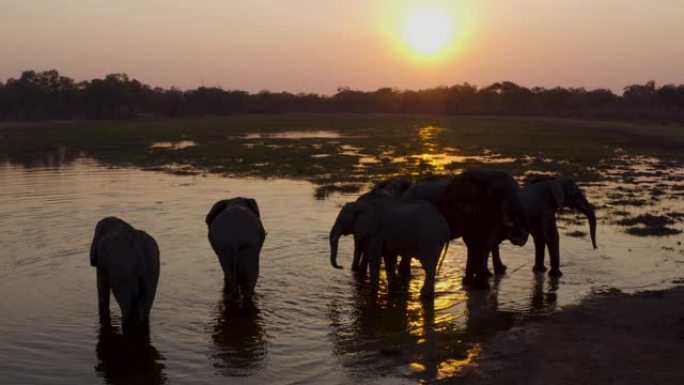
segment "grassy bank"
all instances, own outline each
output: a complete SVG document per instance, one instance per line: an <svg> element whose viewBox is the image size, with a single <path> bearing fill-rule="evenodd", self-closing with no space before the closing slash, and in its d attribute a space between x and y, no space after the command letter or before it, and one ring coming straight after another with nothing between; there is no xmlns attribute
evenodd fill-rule
<svg viewBox="0 0 684 385"><path fill-rule="evenodd" d="M591 190L592 200L612 224L628 227L631 234L643 236L663 236L681 233L676 224L682 222L681 205L684 194L684 127L675 125L654 125L537 118L370 115L310 115L252 115L217 118L141 121L6 123L0 124L0 159L27 166L58 166L82 157L89 157L111 167L126 166L182 174L216 174L241 177L286 178L310 181L317 185L315 196L322 199L334 191L355 192L369 182L396 175L418 177L422 175L454 173L466 168L491 168L508 170L521 179L530 174L560 174L573 176ZM645 208L659 204L662 208L655 210Z"/></svg>
<svg viewBox="0 0 684 385"><path fill-rule="evenodd" d="M446 172L467 167L493 167L510 170L517 175L532 171L572 174L582 180L599 180L601 169L620 162L624 155L655 156L678 164L682 162L681 151L684 146L684 126L661 126L551 119L461 117L350 115L253 115L191 120L38 123L34 124L5 124L0 127L0 157L29 166L69 160L79 156L88 156L107 164L194 173L220 173L230 175L295 178L309 180L320 185L358 183L400 173L415 175ZM183 148L167 147L151 147L154 143L191 141L196 145ZM277 135L293 131L325 131L329 133L299 137L296 132L288 137Z"/></svg>

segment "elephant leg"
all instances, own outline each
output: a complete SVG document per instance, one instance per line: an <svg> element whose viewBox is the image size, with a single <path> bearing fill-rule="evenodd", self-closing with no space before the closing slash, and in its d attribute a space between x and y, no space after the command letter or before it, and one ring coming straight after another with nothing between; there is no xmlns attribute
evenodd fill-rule
<svg viewBox="0 0 684 385"><path fill-rule="evenodd" d="M544 237L538 234L533 234L533 238L535 246L535 264L533 268L534 272L542 273L548 270L544 264L545 250L545 242Z"/></svg>
<svg viewBox="0 0 684 385"><path fill-rule="evenodd" d="M122 329L125 334L129 334L136 331L138 328L141 315L140 311L141 309L139 301L134 292L134 288L130 287L124 287L120 284L112 287L114 295L120 307L121 311ZM132 283L130 282L125 282L126 286Z"/></svg>
<svg viewBox="0 0 684 385"><path fill-rule="evenodd" d="M149 278L145 284L144 308L144 314L147 319L149 319L149 314L151 310L154 300L156 294L156 290L158 282L158 279Z"/></svg>
<svg viewBox="0 0 684 385"><path fill-rule="evenodd" d="M367 261L369 265L370 275L370 281L371 287L374 292L378 289L379 283L380 261L382 252L382 245L380 241L370 241L367 249L365 254Z"/></svg>
<svg viewBox="0 0 684 385"><path fill-rule="evenodd" d="M220 264L224 273L224 294L231 300L239 300L239 282L238 259L239 258L237 246L227 244L215 249L216 253L218 256Z"/></svg>
<svg viewBox="0 0 684 385"><path fill-rule="evenodd" d="M464 283L479 288L488 288L489 284L487 283L486 266L484 266L485 256L486 251L481 245L475 244L467 247L466 275L464 278Z"/></svg>
<svg viewBox="0 0 684 385"><path fill-rule="evenodd" d="M484 274L488 277L492 277L495 275L489 270L488 266L489 254L491 253L487 252L485 255L484 266ZM492 248L492 255L493 253L494 252Z"/></svg>
<svg viewBox="0 0 684 385"><path fill-rule="evenodd" d="M353 260L351 266L351 270L355 272L359 271L360 270L360 266L363 248L363 244L364 243L359 240L355 239L354 242L354 251Z"/></svg>
<svg viewBox="0 0 684 385"><path fill-rule="evenodd" d="M383 257L388 284L392 286L396 285L397 281L396 267L397 263L398 255L388 250L383 250Z"/></svg>
<svg viewBox="0 0 684 385"><path fill-rule="evenodd" d="M369 269L369 265L368 252L367 248L363 250L360 257L359 270L358 272L364 277L366 273Z"/></svg>
<svg viewBox="0 0 684 385"><path fill-rule="evenodd" d="M559 260L560 259L559 252L559 234L555 222L554 220L548 241L548 246L551 268L549 272L549 276L558 277L562 276L559 266L560 265Z"/></svg>
<svg viewBox="0 0 684 385"><path fill-rule="evenodd" d="M136 305L135 314L137 314L135 321L135 332L141 334L149 334L149 311L147 298L144 295L137 298L135 305Z"/></svg>
<svg viewBox="0 0 684 385"><path fill-rule="evenodd" d="M425 277L420 296L421 299L426 299L433 298L435 289L435 278L437 266L438 261L441 254L441 248L435 252L428 253L423 255L419 259L423 268L425 272Z"/></svg>
<svg viewBox="0 0 684 385"><path fill-rule="evenodd" d="M232 256L225 256L221 258L221 264L223 268L224 272L224 278L225 288L228 290L224 293L230 298L228 299L235 300L239 299L239 283L237 271L237 267L233 261L228 261L235 258Z"/></svg>
<svg viewBox="0 0 684 385"><path fill-rule="evenodd" d="M401 261L399 265L398 272L399 276L403 279L409 279L411 275L411 256L402 256Z"/></svg>
<svg viewBox="0 0 684 385"><path fill-rule="evenodd" d="M487 282L487 278L489 278L487 274L487 268L486 264L487 256L487 249L481 248L481 247L476 249L474 254L475 260L475 283L476 287L485 289L489 288L489 284Z"/></svg>
<svg viewBox="0 0 684 385"><path fill-rule="evenodd" d="M235 278L232 279L227 276L224 279L225 287L227 290L225 293L227 296L229 300L233 300L234 301L239 299L239 286Z"/></svg>
<svg viewBox="0 0 684 385"><path fill-rule="evenodd" d="M474 264L473 252L472 248L466 245L467 247L467 257L466 262L465 273L463 278L463 282L466 283L470 283L473 281L475 272L473 264Z"/></svg>
<svg viewBox="0 0 684 385"><path fill-rule="evenodd" d="M246 250L239 263L239 281L240 289L244 298L248 300L253 296L254 290L258 276L259 270L259 254L260 250L256 249L254 250Z"/></svg>
<svg viewBox="0 0 684 385"><path fill-rule="evenodd" d="M101 321L108 322L110 319L110 311L109 307L110 303L110 294L111 288L105 277L99 272L97 274L98 305L99 315Z"/></svg>
<svg viewBox="0 0 684 385"><path fill-rule="evenodd" d="M504 265L501 260L499 251L499 247L497 244L492 250L492 258L494 270L495 274L500 275L505 274L508 267Z"/></svg>

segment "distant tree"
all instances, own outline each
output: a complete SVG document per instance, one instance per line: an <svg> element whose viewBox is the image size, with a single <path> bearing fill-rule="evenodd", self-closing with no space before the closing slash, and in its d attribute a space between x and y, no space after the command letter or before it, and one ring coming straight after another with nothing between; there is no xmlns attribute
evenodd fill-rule
<svg viewBox="0 0 684 385"><path fill-rule="evenodd" d="M371 91L354 90L348 87L340 87L333 96L305 93L273 92L265 90L252 94L239 90L225 90L219 87L201 87L189 90L153 88L123 74L110 74L103 77L77 83L53 70L39 72L31 70L22 72L20 77L0 81L0 119L69 119L79 117L99 119L129 119L144 115L176 117L182 116L222 115L256 113L260 114L293 112L304 113L325 113L330 112L363 113L470 114L495 115L542 115L583 118L634 119L684 122L684 85L667 84L657 88L653 81L625 87L622 96L605 89L524 87L509 81L498 82L482 88L466 83L415 90L402 90L386 87Z"/></svg>
<svg viewBox="0 0 684 385"><path fill-rule="evenodd" d="M650 81L642 85L630 85L624 88L623 97L626 103L635 106L646 106L651 105L655 98L656 93L654 81Z"/></svg>

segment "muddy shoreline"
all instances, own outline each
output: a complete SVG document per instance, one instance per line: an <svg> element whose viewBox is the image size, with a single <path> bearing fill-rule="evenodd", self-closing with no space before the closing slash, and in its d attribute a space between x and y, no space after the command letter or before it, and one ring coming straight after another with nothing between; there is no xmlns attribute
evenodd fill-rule
<svg viewBox="0 0 684 385"><path fill-rule="evenodd" d="M482 345L481 353L476 362L467 368L459 378L447 380L440 383L460 384L684 384L684 369L681 362L684 357L684 286L678 286L667 290L641 292L629 295L615 290L592 294L580 303L543 317L536 317L525 320L515 327L496 336Z"/></svg>

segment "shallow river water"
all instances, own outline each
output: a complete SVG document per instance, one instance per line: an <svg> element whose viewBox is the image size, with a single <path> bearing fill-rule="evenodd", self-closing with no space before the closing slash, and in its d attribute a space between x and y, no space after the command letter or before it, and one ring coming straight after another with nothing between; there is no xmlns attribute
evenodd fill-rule
<svg viewBox="0 0 684 385"><path fill-rule="evenodd" d="M417 300L423 276L419 265L413 264L414 278L406 289L390 296L382 288L377 298L348 270L352 246L351 238L341 240L340 260L347 268L338 271L329 265L327 235L341 204L356 198L351 195L337 195L325 200L315 200L313 184L288 180L235 179L213 176L178 176L132 169L110 169L84 159L67 166L29 169L9 164L0 166L0 376L0 383L19 384L167 383L171 384L414 383L454 376L478 354L482 340L511 326L520 316L551 311L576 302L593 290L615 288L627 291L663 288L684 276L681 237L643 238L631 236L599 217L598 250L592 250L588 238L561 237L562 279L556 280L532 275L533 244L518 248L503 244L501 253L510 273L494 281L491 291L465 290L459 282L466 256L461 241L453 241L438 277L434 306ZM112 301L114 332L100 327L98 320L94 269L89 266L89 247L96 221L105 216L116 215L155 237L161 250L161 276L151 317L150 343L131 344L118 335L118 306ZM234 196L256 197L268 235L261 256L261 270L254 304L238 306L223 303L222 272L206 238L205 214L216 200ZM565 226L586 231L586 223Z"/></svg>

